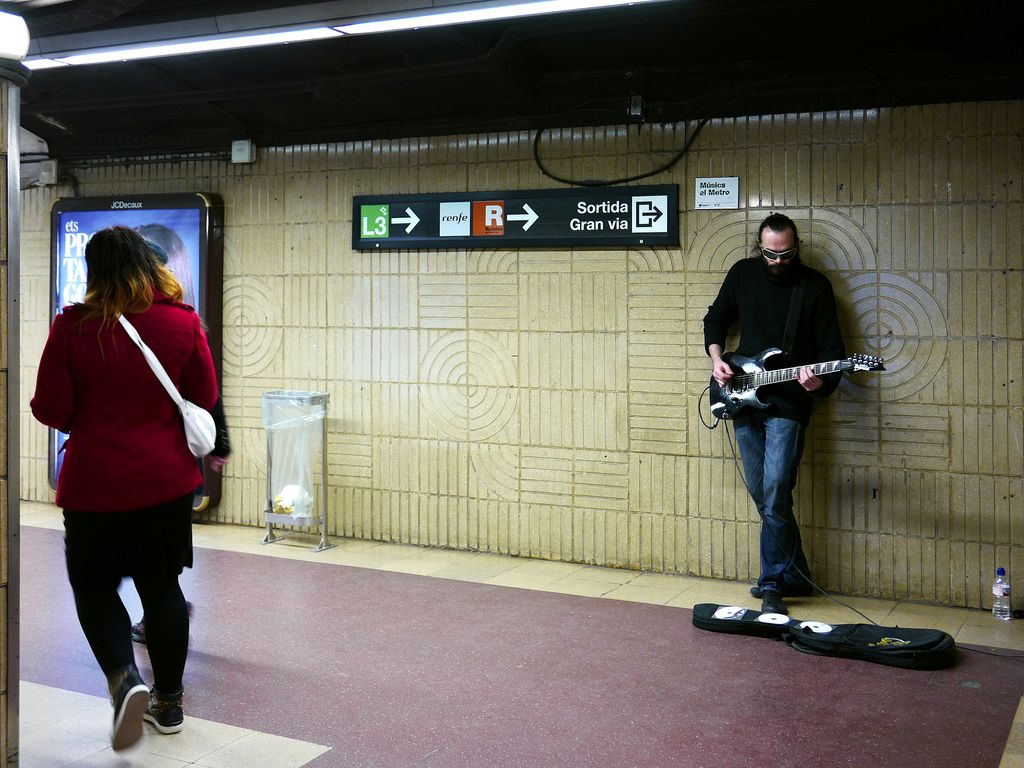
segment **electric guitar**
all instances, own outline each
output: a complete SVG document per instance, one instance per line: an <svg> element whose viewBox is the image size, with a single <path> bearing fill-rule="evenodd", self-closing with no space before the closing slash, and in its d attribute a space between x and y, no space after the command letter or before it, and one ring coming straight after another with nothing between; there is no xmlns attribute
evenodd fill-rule
<svg viewBox="0 0 1024 768"><path fill-rule="evenodd" d="M719 419L731 419L744 408L751 407L764 409L770 406L757 398L758 389L762 386L796 380L800 370L808 366L815 375L829 374L844 371L854 372L865 371L884 371L884 360L879 357L857 354L842 360L771 370L766 369L765 363L771 358L782 353L780 348L768 348L754 358L728 353L722 357L733 369L735 374L726 385L720 385L712 376L710 386L710 401L712 414Z"/></svg>

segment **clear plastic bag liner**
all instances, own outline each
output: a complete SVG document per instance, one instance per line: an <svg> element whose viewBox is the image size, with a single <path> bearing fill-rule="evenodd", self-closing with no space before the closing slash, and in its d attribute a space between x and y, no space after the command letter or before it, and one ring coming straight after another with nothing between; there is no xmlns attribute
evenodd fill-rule
<svg viewBox="0 0 1024 768"><path fill-rule="evenodd" d="M323 448L323 422L325 418L328 396L322 393L294 391L265 392L262 403L262 421L267 432L271 491L270 510L274 515L285 515L303 525L314 516L313 462L319 460Z"/></svg>

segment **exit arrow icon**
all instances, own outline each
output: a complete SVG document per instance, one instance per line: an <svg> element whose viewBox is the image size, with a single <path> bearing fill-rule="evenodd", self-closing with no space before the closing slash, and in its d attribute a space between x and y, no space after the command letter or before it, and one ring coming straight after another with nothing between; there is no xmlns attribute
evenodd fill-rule
<svg viewBox="0 0 1024 768"><path fill-rule="evenodd" d="M660 219L663 213L653 202L647 201L640 201L637 205L637 225L640 227L651 227Z"/></svg>
<svg viewBox="0 0 1024 768"><path fill-rule="evenodd" d="M405 224L409 225L405 229L406 234L410 233L420 221L419 217L415 214L411 208L408 207L405 209L406 217L394 217L390 220L394 224Z"/></svg>
<svg viewBox="0 0 1024 768"><path fill-rule="evenodd" d="M509 214L507 217L509 221L523 221L527 222L523 226L523 231L527 231L539 218L538 214L526 203L523 204L524 213L518 214Z"/></svg>

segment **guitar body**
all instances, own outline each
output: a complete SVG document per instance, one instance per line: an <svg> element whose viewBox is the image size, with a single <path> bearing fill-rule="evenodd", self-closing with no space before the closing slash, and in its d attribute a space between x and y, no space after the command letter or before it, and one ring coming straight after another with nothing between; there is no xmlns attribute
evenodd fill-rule
<svg viewBox="0 0 1024 768"><path fill-rule="evenodd" d="M769 404L758 399L758 389L768 384L780 384L785 381L795 381L804 368L809 368L815 376L862 371L885 371L884 359L868 354L853 354L845 359L826 362L813 362L808 366L798 366L794 368L779 368L769 367L769 362L779 362L772 357L783 354L779 347L769 347L756 357L745 357L741 354L729 353L721 356L732 369L732 377L723 388L712 376L711 382L711 411L716 419L730 419L745 408L768 408Z"/></svg>
<svg viewBox="0 0 1024 768"><path fill-rule="evenodd" d="M861 354L855 354L845 359L788 368L775 367L771 364L782 361L772 359L783 354L780 348L768 348L753 358L730 353L723 355L723 360L730 365L734 373L727 385L721 386L712 376L710 384L710 401L712 414L719 419L732 419L741 409L749 407L763 409L770 406L758 399L757 394L761 386L796 380L802 368L810 368L813 374L818 376L842 372L885 371L883 358Z"/></svg>
<svg viewBox="0 0 1024 768"><path fill-rule="evenodd" d="M731 419L740 411L747 407L763 409L770 406L757 398L758 387L735 389L729 384L722 386L712 376L710 386L711 413L718 419ZM723 354L723 359L732 367L735 374L745 373L752 374L762 373L769 369L765 362L782 353L780 348L768 348L755 357L749 357L731 353Z"/></svg>

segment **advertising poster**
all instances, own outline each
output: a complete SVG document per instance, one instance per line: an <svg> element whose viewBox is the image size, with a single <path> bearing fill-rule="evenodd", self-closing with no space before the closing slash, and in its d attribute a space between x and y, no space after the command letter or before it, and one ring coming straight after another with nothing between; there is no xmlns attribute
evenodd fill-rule
<svg viewBox="0 0 1024 768"><path fill-rule="evenodd" d="M168 256L168 266L185 289L184 302L201 310L197 303L195 290L200 272L199 258L201 222L199 209L134 209L106 211L62 211L58 214L56 252L56 312L60 312L63 307L84 300L87 274L85 258L85 248L92 234L109 226L120 225L135 229L147 239L159 245Z"/></svg>
<svg viewBox="0 0 1024 768"><path fill-rule="evenodd" d="M199 194L179 194L60 199L54 204L51 214L51 271L53 291L51 305L54 315L60 313L64 307L84 300L87 281L85 250L92 233L117 224L135 229L167 256L167 265L184 289L184 302L195 307L208 326L208 338L220 376L220 335L222 280L222 207L213 197ZM63 457L62 450L68 435L51 429L49 465L51 486L55 488ZM207 495L204 506L214 506L219 499L219 482L215 501Z"/></svg>

